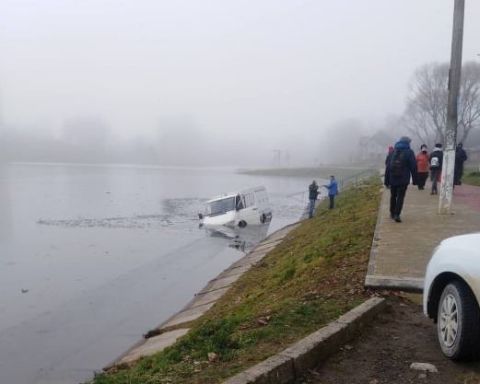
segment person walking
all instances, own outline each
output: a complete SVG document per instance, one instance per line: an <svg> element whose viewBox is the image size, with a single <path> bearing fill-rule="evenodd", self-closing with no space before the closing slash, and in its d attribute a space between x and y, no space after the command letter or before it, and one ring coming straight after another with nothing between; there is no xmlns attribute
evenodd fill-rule
<svg viewBox="0 0 480 384"><path fill-rule="evenodd" d="M385 186L390 187L390 215L392 219L399 223L402 221L400 216L402 210L407 188L410 183L411 177L416 185L417 169L415 154L410 147L411 138L404 136L394 145L394 151L391 156L389 163L386 169L384 182Z"/></svg>
<svg viewBox="0 0 480 384"><path fill-rule="evenodd" d="M461 179L463 175L464 167L464 163L468 158L466 152L463 148L463 144L459 143L456 148L455 160L454 177L454 185L461 185Z"/></svg>
<svg viewBox="0 0 480 384"><path fill-rule="evenodd" d="M319 191L318 193L318 188L319 188L315 180L313 180L311 184L309 186L309 206L308 208L309 218L312 218L314 212L316 201L318 197Z"/></svg>
<svg viewBox="0 0 480 384"><path fill-rule="evenodd" d="M417 186L419 190L424 190L424 188L429 172L430 163L427 145L422 144L420 148L420 152L416 155L417 169Z"/></svg>
<svg viewBox="0 0 480 384"><path fill-rule="evenodd" d="M435 146L434 151L430 154L429 158L430 162L430 175L432 183L431 194L434 195L438 194L438 190L437 185L440 180L442 171L443 159L443 152L441 143L437 143Z"/></svg>
<svg viewBox="0 0 480 384"><path fill-rule="evenodd" d="M330 202L329 203L329 209L333 209L335 204L334 199L335 201L335 197L338 193L338 184L333 175L331 175L330 178L330 182L328 185L324 185L324 187L328 189L328 194Z"/></svg>

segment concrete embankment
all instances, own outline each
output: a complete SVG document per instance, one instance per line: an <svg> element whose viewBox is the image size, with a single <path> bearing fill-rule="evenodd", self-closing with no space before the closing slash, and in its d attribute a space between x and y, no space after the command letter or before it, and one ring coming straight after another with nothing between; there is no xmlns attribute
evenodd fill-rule
<svg viewBox="0 0 480 384"><path fill-rule="evenodd" d="M188 324L200 317L210 309L227 291L234 282L254 265L263 259L263 257L285 238L286 235L301 224L297 223L287 226L270 235L261 242L250 252L221 273L217 277L213 279L201 290L194 297L183 309L149 332L150 337L142 339L126 352L105 368L106 371L118 365L130 364L145 356L149 356L161 351L167 347L174 344L178 338L185 335L189 331Z"/></svg>
<svg viewBox="0 0 480 384"><path fill-rule="evenodd" d="M295 378L299 377L304 358L313 362L324 357L323 348L332 351L358 331L357 320L351 329L346 318L365 318L356 307L371 299L372 294L363 288L371 242L378 210L380 185L373 181L346 189L339 195L336 209L330 211L325 204L320 206L314 218L277 232L258 245L255 250L223 272L196 295L184 309L150 332L148 340L143 340L116 361L117 367L106 374L98 376L93 382L101 384L142 383L151 381L185 383L219 383L245 371L246 381L253 379L250 369L260 366L265 367L276 355L291 354L284 362L289 367L295 367ZM272 375L263 371L258 376L259 382ZM156 353L167 346L171 346L161 353ZM371 321L360 320L360 324ZM310 347L319 354L309 351Z"/></svg>

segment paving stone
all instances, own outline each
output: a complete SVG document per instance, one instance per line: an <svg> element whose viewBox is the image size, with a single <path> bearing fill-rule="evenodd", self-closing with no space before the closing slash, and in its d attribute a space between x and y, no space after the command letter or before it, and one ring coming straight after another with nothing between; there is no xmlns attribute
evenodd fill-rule
<svg viewBox="0 0 480 384"><path fill-rule="evenodd" d="M249 267L254 264L255 264L261 260L265 257L266 253L253 253L246 256L232 265L233 268L245 267Z"/></svg>
<svg viewBox="0 0 480 384"><path fill-rule="evenodd" d="M200 294L227 287L229 286L237 280L242 275L238 274L234 274L236 275L231 275L223 278L212 280L205 288L200 291Z"/></svg>
<svg viewBox="0 0 480 384"><path fill-rule="evenodd" d="M372 298L351 310L338 318L337 323L341 323L346 324L350 327L348 327L349 338L353 338L365 325L369 325L373 320L376 315L380 312L385 309L386 305L385 299L377 297L378 298Z"/></svg>
<svg viewBox="0 0 480 384"><path fill-rule="evenodd" d="M293 367L293 361L289 356L275 355L224 382L224 384L248 384L252 383L259 384L285 384L293 382L295 379L295 375Z"/></svg>
<svg viewBox="0 0 480 384"><path fill-rule="evenodd" d="M297 374L301 375L318 365L319 362L322 361L337 350L342 345L348 341L348 325L343 323L333 322L314 333L301 340L285 350L281 354L292 359L294 363L294 368Z"/></svg>
<svg viewBox="0 0 480 384"><path fill-rule="evenodd" d="M275 248L275 247L283 241L283 239L281 239L281 240L269 243L267 243L260 245L255 248L255 251L259 251L268 252Z"/></svg>
<svg viewBox="0 0 480 384"><path fill-rule="evenodd" d="M162 327L162 329L169 328L175 326L195 320L201 316L212 307L215 303L213 302L185 310L179 313L172 318L165 324Z"/></svg>
<svg viewBox="0 0 480 384"><path fill-rule="evenodd" d="M403 222L397 223L390 219L389 208L390 190L384 190L376 230L371 253L368 273L366 279L366 286L419 290L422 290L425 270L435 247L444 239L451 236L475 232L480 228L480 187L462 185L455 188L453 198L453 205L454 215L438 215L438 196L431 196L428 184L425 190L421 191L411 185L407 190L404 207L401 215Z"/></svg>
<svg viewBox="0 0 480 384"><path fill-rule="evenodd" d="M250 269L251 268L251 264L248 264L243 266L234 268L230 268L221 273L218 277L218 278L222 278L234 275L240 275L244 273Z"/></svg>
<svg viewBox="0 0 480 384"><path fill-rule="evenodd" d="M210 303L216 301L222 297L229 288L230 287L226 287L224 288L223 288L207 292L202 294L198 294L190 305L189 307L192 308Z"/></svg>
<svg viewBox="0 0 480 384"><path fill-rule="evenodd" d="M179 329L168 332L162 334L148 339L141 345L137 347L132 350L118 362L120 364L133 362L144 356L149 356L161 351L169 346L173 345L177 339L183 336L188 333L189 329Z"/></svg>
<svg viewBox="0 0 480 384"><path fill-rule="evenodd" d="M252 376L245 372L242 372L223 382L222 384L251 384L255 383L255 377Z"/></svg>

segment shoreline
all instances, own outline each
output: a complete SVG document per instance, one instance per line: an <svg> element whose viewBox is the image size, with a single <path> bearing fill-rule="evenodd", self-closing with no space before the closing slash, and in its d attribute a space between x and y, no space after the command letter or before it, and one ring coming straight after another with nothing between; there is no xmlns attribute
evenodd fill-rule
<svg viewBox="0 0 480 384"><path fill-rule="evenodd" d="M289 233L300 225L303 219L303 215L299 221L287 225L277 230L266 237L244 256L233 263L214 278L209 281L200 291L196 293L190 301L180 310L155 327L148 331L141 339L103 368L103 371L108 372L118 366L131 364L143 357L160 352L167 347L174 344L178 338L184 335L188 332L189 328L184 328L190 323L200 317L205 313L223 296L233 283L258 262L272 249L284 239ZM151 346L152 342L155 338L160 339L160 335L162 340L157 348ZM161 335L171 334L172 337L167 337ZM210 295L211 300L205 298L206 295Z"/></svg>
<svg viewBox="0 0 480 384"><path fill-rule="evenodd" d="M107 367L107 372L97 377L92 383L119 383L128 377L134 384L155 378L174 379L180 382L215 383L233 376L267 357L279 352L346 313L369 298L369 293L364 291L363 284L367 267L371 238L365 228L370 226L373 233L377 215L379 198L376 183L350 188L340 198L338 210L330 211L323 205L314 220L305 220L286 227L268 237L251 252L207 284L184 309L165 322L152 333L153 337L140 341L140 345L116 361L117 365ZM353 234L346 239L337 237L343 230ZM207 295L219 295L210 300ZM134 363L143 356L140 362Z"/></svg>

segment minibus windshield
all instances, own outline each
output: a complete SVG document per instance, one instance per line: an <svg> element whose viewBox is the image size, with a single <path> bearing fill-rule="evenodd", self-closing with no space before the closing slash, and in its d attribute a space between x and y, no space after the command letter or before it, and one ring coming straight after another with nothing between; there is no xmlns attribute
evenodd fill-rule
<svg viewBox="0 0 480 384"><path fill-rule="evenodd" d="M207 204L206 211L206 215L209 216L214 216L223 214L229 211L231 211L235 209L235 197L231 197L223 199L214 201Z"/></svg>

